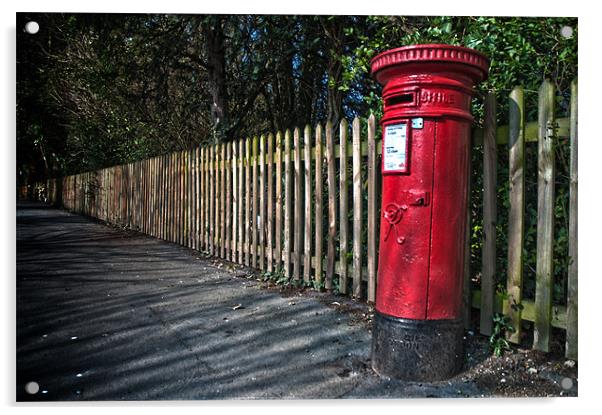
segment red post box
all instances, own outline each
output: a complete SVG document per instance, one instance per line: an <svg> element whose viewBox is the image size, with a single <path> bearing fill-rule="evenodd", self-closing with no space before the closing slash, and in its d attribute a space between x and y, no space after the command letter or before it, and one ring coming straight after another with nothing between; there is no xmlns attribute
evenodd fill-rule
<svg viewBox="0 0 602 415"><path fill-rule="evenodd" d="M413 380L438 380L450 377L460 370L463 360L463 325L461 311L465 248L467 195L471 117L470 108L474 85L485 78L488 72L488 59L480 53L468 48L437 44L408 46L387 51L376 56L371 63L372 74L383 87L384 113L381 123L383 133L382 148L382 200L379 267L372 349L372 368L380 374L395 378Z"/></svg>

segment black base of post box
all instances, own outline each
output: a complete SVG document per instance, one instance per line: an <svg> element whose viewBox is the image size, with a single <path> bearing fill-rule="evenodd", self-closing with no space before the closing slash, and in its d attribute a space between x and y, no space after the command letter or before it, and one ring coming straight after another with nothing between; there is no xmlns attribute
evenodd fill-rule
<svg viewBox="0 0 602 415"><path fill-rule="evenodd" d="M461 370L464 358L463 335L463 322L459 320L417 320L392 317L376 312L373 324L372 359L372 367L379 375L397 379L415 381L435 381L448 379L456 374Z"/></svg>

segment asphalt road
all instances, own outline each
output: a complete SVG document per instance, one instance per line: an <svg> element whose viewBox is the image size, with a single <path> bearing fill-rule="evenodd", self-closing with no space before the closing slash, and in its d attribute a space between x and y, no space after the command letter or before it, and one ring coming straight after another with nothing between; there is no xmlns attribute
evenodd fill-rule
<svg viewBox="0 0 602 415"><path fill-rule="evenodd" d="M350 315L309 297L284 298L279 292L262 289L256 281L240 277L249 271L239 267L218 267L192 250L142 235L118 230L88 219L39 204L18 203L17 210L17 395L18 401L252 399L390 398L482 396L487 393L459 379L429 384L393 381L377 377L369 367L370 334L365 326L352 323ZM25 385L34 381L40 387L36 394L27 393Z"/></svg>

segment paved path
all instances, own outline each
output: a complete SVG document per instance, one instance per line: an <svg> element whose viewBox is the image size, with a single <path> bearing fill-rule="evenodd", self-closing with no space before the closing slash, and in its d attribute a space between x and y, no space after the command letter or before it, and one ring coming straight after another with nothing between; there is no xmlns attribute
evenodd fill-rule
<svg viewBox="0 0 602 415"><path fill-rule="evenodd" d="M245 270L218 268L191 250L142 235L119 231L76 215L35 204L20 203L17 211L17 400L265 399L410 397L480 395L474 384L458 381L424 385L383 380L369 369L370 334L364 326L351 324L351 315L326 306L315 298L295 297L294 304L276 292L260 288L255 281L238 277ZM32 381L40 384L40 391L35 396L25 393L25 384ZM245 308L232 310L239 303Z"/></svg>

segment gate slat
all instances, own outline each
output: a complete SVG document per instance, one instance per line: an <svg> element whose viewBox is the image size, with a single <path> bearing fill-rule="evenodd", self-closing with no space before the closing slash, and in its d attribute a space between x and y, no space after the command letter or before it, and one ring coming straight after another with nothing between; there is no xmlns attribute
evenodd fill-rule
<svg viewBox="0 0 602 415"><path fill-rule="evenodd" d="M535 303L534 348L545 352L549 352L552 311L553 261L553 244L554 206L555 197L554 192L555 169L554 148L555 133L554 128L554 108L555 92L553 84L546 80L542 84L539 90L538 115L538 174L537 238L536 281Z"/></svg>

